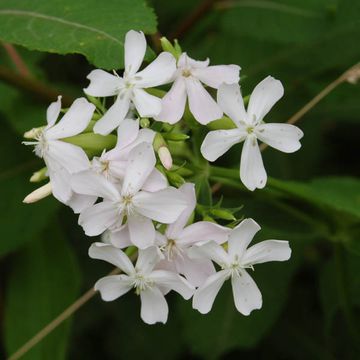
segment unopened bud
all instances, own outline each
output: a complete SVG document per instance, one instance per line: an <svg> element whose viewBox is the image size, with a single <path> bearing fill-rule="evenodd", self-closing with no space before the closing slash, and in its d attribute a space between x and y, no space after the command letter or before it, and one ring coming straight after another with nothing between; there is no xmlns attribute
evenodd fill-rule
<svg viewBox="0 0 360 360"><path fill-rule="evenodd" d="M39 182L45 179L46 179L47 175L47 167L45 167L40 170L36 172L34 172L32 176L30 178L30 182Z"/></svg>
<svg viewBox="0 0 360 360"><path fill-rule="evenodd" d="M37 127L39 128L34 128L24 133L23 137L26 139L35 139L38 135L44 128L45 127Z"/></svg>
<svg viewBox="0 0 360 360"><path fill-rule="evenodd" d="M169 52L177 59L180 57L182 50L181 52L181 48L178 43L176 39L174 42L174 45L172 45L170 41L165 37L162 37L160 40L161 45L163 50Z"/></svg>
<svg viewBox="0 0 360 360"><path fill-rule="evenodd" d="M150 120L147 118L141 118L140 120L140 124L141 128L148 128L150 125Z"/></svg>
<svg viewBox="0 0 360 360"><path fill-rule="evenodd" d="M185 182L185 180L179 174L172 172L168 172L167 175L169 181L171 185L175 185L173 186L178 187L182 186Z"/></svg>
<svg viewBox="0 0 360 360"><path fill-rule="evenodd" d="M204 215L206 216L203 216L203 221L208 221L209 222L216 223L216 222L213 218L208 215Z"/></svg>
<svg viewBox="0 0 360 360"><path fill-rule="evenodd" d="M176 141L184 141L190 138L189 137L189 136L185 134L181 133L162 133L163 137L167 140Z"/></svg>
<svg viewBox="0 0 360 360"><path fill-rule="evenodd" d="M165 169L169 170L172 168L173 162L171 154L169 150L166 146L161 146L158 150L158 155L161 162Z"/></svg>
<svg viewBox="0 0 360 360"><path fill-rule="evenodd" d="M236 219L233 214L229 211L225 209L211 209L210 212L213 215L218 218L226 220L236 220Z"/></svg>
<svg viewBox="0 0 360 360"><path fill-rule="evenodd" d="M44 185L32 192L24 198L23 202L28 204L36 202L48 196L52 193L51 185L50 182L45 185Z"/></svg>

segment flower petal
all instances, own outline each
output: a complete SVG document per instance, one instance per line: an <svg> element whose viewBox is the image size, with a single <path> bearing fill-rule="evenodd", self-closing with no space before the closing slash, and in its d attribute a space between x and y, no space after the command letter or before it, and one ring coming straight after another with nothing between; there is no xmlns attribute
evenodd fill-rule
<svg viewBox="0 0 360 360"><path fill-rule="evenodd" d="M249 218L245 219L230 232L228 244L228 252L231 257L237 256L241 259L245 253L247 248L255 235L261 228L253 219Z"/></svg>
<svg viewBox="0 0 360 360"><path fill-rule="evenodd" d="M149 218L162 223L167 224L174 222L180 215L182 211L186 208L187 204L182 194L179 190L172 187L167 188L156 192L151 192L141 191L133 197L133 202L137 212Z"/></svg>
<svg viewBox="0 0 360 360"><path fill-rule="evenodd" d="M273 123L268 124L262 124L256 127L255 131L258 139L272 147L283 152L287 153L291 153L296 151L300 149L301 145L300 140L303 136L303 132L297 127L293 125L289 124Z"/></svg>
<svg viewBox="0 0 360 360"><path fill-rule="evenodd" d="M151 246L144 249L140 249L138 255L138 257L135 268L136 270L137 271L144 275L147 275L151 273L156 265L157 265L162 258L162 255L156 246Z"/></svg>
<svg viewBox="0 0 360 360"><path fill-rule="evenodd" d="M91 171L84 171L73 175L71 179L71 185L74 191L80 194L95 196L114 201L118 199L120 200L120 195L117 189L114 184L113 184L104 177Z"/></svg>
<svg viewBox="0 0 360 360"><path fill-rule="evenodd" d="M169 271L163 270L156 270L151 273L150 277L156 284L173 290L180 294L183 298L187 300L193 295L195 288L186 280L182 277L175 273Z"/></svg>
<svg viewBox="0 0 360 360"><path fill-rule="evenodd" d="M99 69L92 70L86 78L90 80L90 84L87 88L83 89L85 93L91 96L98 97L103 97L114 96L118 94L119 90L124 87L124 80L120 77L109 73Z"/></svg>
<svg viewBox="0 0 360 360"><path fill-rule="evenodd" d="M228 84L224 84L219 87L217 94L217 101L220 107L226 115L230 117L237 126L242 126L248 123L248 117L245 109L242 95L240 87L238 84L234 84L230 85Z"/></svg>
<svg viewBox="0 0 360 360"><path fill-rule="evenodd" d="M135 81L136 87L142 88L146 88L159 86L167 83L171 81L174 74L176 70L176 61L173 55L168 52L161 52L159 56L144 69L136 74Z"/></svg>
<svg viewBox="0 0 360 360"><path fill-rule="evenodd" d="M200 81L208 86L218 89L220 85L224 83L227 84L231 84L238 83L240 79L239 73L241 68L237 65L217 65L215 66L209 66L205 68L201 68L192 70L193 76L197 77Z"/></svg>
<svg viewBox="0 0 360 360"><path fill-rule="evenodd" d="M48 127L49 127L53 126L56 122L56 121L59 116L61 109L61 96L58 96L57 101L51 103L47 109L47 113L46 115Z"/></svg>
<svg viewBox="0 0 360 360"><path fill-rule="evenodd" d="M182 193L187 204L186 208L185 208L181 214L175 222L170 224L169 225L166 230L166 236L170 239L177 239L179 234L183 230L191 215L195 208L197 202L196 199L195 188L195 184L189 183L184 183L178 190Z"/></svg>
<svg viewBox="0 0 360 360"><path fill-rule="evenodd" d="M188 77L190 78L186 78L185 83L188 96L189 106L191 112L199 123L205 125L214 120L218 119L222 117L223 113L219 106L210 95L204 88L200 81L192 77Z"/></svg>
<svg viewBox="0 0 360 360"><path fill-rule="evenodd" d="M147 46L145 37L143 32L139 32L132 30L127 32L125 39L124 49L125 55L125 72L129 75L134 75L139 69L143 61L145 54L146 50L146 46Z"/></svg>
<svg viewBox="0 0 360 360"><path fill-rule="evenodd" d="M129 155L128 162L121 192L123 196L132 195L137 193L141 188L153 170L155 166L156 160L152 145L144 142L137 146L131 151Z"/></svg>
<svg viewBox="0 0 360 360"><path fill-rule="evenodd" d="M117 98L114 103L107 111L102 118L101 118L95 123L93 131L98 134L105 135L110 133L123 121L127 114L129 110L130 102L130 96L129 92L122 92Z"/></svg>
<svg viewBox="0 0 360 360"><path fill-rule="evenodd" d="M190 67L191 68L206 68L209 64L209 59L207 58L206 60L202 61L195 60L189 57L186 52L183 52L179 58L178 63L178 67L181 68L185 67L186 68Z"/></svg>
<svg viewBox="0 0 360 360"><path fill-rule="evenodd" d="M244 315L249 315L252 310L259 309L262 307L262 297L261 293L256 284L248 273L244 269L240 275L236 275L232 276L231 281L235 305L238 311Z"/></svg>
<svg viewBox="0 0 360 360"><path fill-rule="evenodd" d="M119 222L121 225L122 215L118 214L116 206L111 202L107 201L103 201L92 206L82 211L79 217L78 223L82 226L87 236L96 236L102 234L105 230L109 229Z"/></svg>
<svg viewBox="0 0 360 360"><path fill-rule="evenodd" d="M71 197L67 202L66 204L70 207L71 207L73 211L77 214L83 211L87 208L91 206L96 202L97 198L97 196L92 196L74 193L73 193Z"/></svg>
<svg viewBox="0 0 360 360"><path fill-rule="evenodd" d="M102 278L96 282L95 287L94 285L95 290L100 291L101 297L104 301L112 301L120 297L126 293L131 290L132 286L131 281L127 275L115 275L111 276L107 276Z"/></svg>
<svg viewBox="0 0 360 360"><path fill-rule="evenodd" d="M48 144L48 150L45 156L48 164L55 163L64 168L71 174L83 171L89 168L90 164L89 160L86 154L83 149L75 145L58 140L51 140Z"/></svg>
<svg viewBox="0 0 360 360"><path fill-rule="evenodd" d="M211 162L216 160L230 149L234 145L241 142L246 138L247 134L246 130L234 129L228 130L218 130L210 131L206 136L201 146L201 152L204 158Z"/></svg>
<svg viewBox="0 0 360 360"><path fill-rule="evenodd" d="M93 113L95 109L95 105L91 104L84 98L80 98L75 100L69 109L64 115L58 123L46 131L46 137L49 139L57 139L69 137L74 136L84 131L88 125L92 117Z"/></svg>
<svg viewBox="0 0 360 360"><path fill-rule="evenodd" d="M213 241L219 244L221 244L227 241L231 230L228 228L211 222L205 221L199 221L188 226L179 234L177 240L180 244L185 245L190 245L204 243L209 241Z"/></svg>
<svg viewBox="0 0 360 360"><path fill-rule="evenodd" d="M262 121L265 116L279 99L284 95L284 89L280 81L268 76L257 85L254 89L250 97L249 103L247 111L249 121L253 123L258 123Z"/></svg>
<svg viewBox="0 0 360 360"><path fill-rule="evenodd" d="M252 246L246 251L241 261L243 266L256 264L273 261L285 261L289 259L291 255L291 251L288 241L272 240L266 240L268 241L263 241Z"/></svg>
<svg viewBox="0 0 360 360"><path fill-rule="evenodd" d="M189 257L193 259L210 259L219 265L222 266L226 265L230 263L228 254L227 254L222 246L212 241L200 246L195 245L191 247L188 251Z"/></svg>
<svg viewBox="0 0 360 360"><path fill-rule="evenodd" d="M267 175L264 167L262 158L261 153L257 141L256 137L253 135L249 135L246 139L244 143L241 156L240 173L240 177L242 182L248 189L252 191L258 188L263 188L266 184L267 179Z"/></svg>
<svg viewBox="0 0 360 360"><path fill-rule="evenodd" d="M46 161L46 163L51 184L51 188L53 196L61 202L67 204L73 194L70 181L71 176L69 172L59 164L53 161L52 162Z"/></svg>
<svg viewBox="0 0 360 360"><path fill-rule="evenodd" d="M133 88L133 98L132 100L134 104L136 109L141 117L155 117L160 113L161 109L161 99L155 96L148 93L144 89Z"/></svg>
<svg viewBox="0 0 360 360"><path fill-rule="evenodd" d="M148 217L142 216L138 214L128 215L128 223L129 231L131 242L139 248L144 249L155 244L155 230L154 226L152 222Z"/></svg>
<svg viewBox="0 0 360 360"><path fill-rule="evenodd" d="M141 317L144 322L148 324L154 324L158 322L166 323L168 315L168 306L164 296L161 292L157 287L150 287L145 290L140 292L141 304Z"/></svg>
<svg viewBox="0 0 360 360"><path fill-rule="evenodd" d="M109 232L109 239L111 244L116 247L121 249L132 245L132 243L130 237L128 224L125 224L118 229Z"/></svg>
<svg viewBox="0 0 360 360"><path fill-rule="evenodd" d="M121 250L111 245L98 242L92 244L89 249L89 256L94 259L97 259L105 261L117 267L127 274L133 274L135 269L131 261L127 255Z"/></svg>
<svg viewBox="0 0 360 360"><path fill-rule="evenodd" d="M187 95L186 90L185 82L182 76L179 76L175 81L170 89L167 93L162 99L161 103L162 107L161 112L155 118L156 120L169 123L174 124L180 120L184 114Z"/></svg>
<svg viewBox="0 0 360 360"><path fill-rule="evenodd" d="M206 280L204 284L197 289L193 297L192 308L197 309L200 313L204 314L208 313L211 309L213 305L215 299L219 291L223 284L228 278L228 271L222 270L212 275Z"/></svg>
<svg viewBox="0 0 360 360"><path fill-rule="evenodd" d="M153 192L158 191L164 189L168 187L168 183L167 179L163 173L158 170L155 167L148 177L145 183L143 184L142 189L149 192Z"/></svg>

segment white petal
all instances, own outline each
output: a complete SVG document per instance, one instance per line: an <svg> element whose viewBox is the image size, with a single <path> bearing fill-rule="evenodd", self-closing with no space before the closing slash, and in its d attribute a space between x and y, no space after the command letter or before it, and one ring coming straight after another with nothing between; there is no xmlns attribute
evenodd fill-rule
<svg viewBox="0 0 360 360"><path fill-rule="evenodd" d="M190 245L204 243L209 241L213 241L219 244L221 244L227 241L231 230L229 228L210 222L205 221L201 221L192 224L186 227L178 236L177 241L183 245Z"/></svg>
<svg viewBox="0 0 360 360"><path fill-rule="evenodd" d="M161 52L157 58L144 69L136 74L135 81L136 87L142 88L146 88L159 86L170 82L176 70L176 61L173 55L168 52Z"/></svg>
<svg viewBox="0 0 360 360"><path fill-rule="evenodd" d="M114 201L118 199L120 200L120 195L117 189L114 184L113 184L104 177L91 171L84 171L73 175L71 179L71 185L74 191L80 194L95 196Z"/></svg>
<svg viewBox="0 0 360 360"><path fill-rule="evenodd" d="M146 92L145 90L141 89L133 88L133 98L132 100L134 104L136 109L141 117L155 117L160 113L161 109L161 99L157 97Z"/></svg>
<svg viewBox="0 0 360 360"><path fill-rule="evenodd" d="M53 126L59 116L61 109L61 96L58 96L57 101L50 104L47 110L46 119L47 117L47 123L49 127Z"/></svg>
<svg viewBox="0 0 360 360"><path fill-rule="evenodd" d="M186 254L183 258L182 266L179 272L183 274L190 283L194 286L198 287L204 284L207 278L215 273L215 268L211 260L203 259L190 259Z"/></svg>
<svg viewBox="0 0 360 360"><path fill-rule="evenodd" d="M174 124L180 120L184 114L187 95L186 92L185 81L181 76L176 79L168 93L162 98L161 104L162 108L160 114L155 117L156 120L169 123Z"/></svg>
<svg viewBox="0 0 360 360"><path fill-rule="evenodd" d="M49 139L57 139L69 137L74 136L84 131L88 125L92 117L93 113L95 109L95 105L91 104L84 98L80 98L75 100L69 109L58 123L46 131L46 137Z"/></svg>
<svg viewBox="0 0 360 360"><path fill-rule="evenodd" d="M147 46L145 37L143 32L139 32L132 30L127 32L125 39L124 49L125 55L125 70L128 75L132 75L136 73L139 69L143 61L145 54L146 50L146 46Z"/></svg>
<svg viewBox="0 0 360 360"><path fill-rule="evenodd" d="M291 251L288 241L272 240L266 240L268 241L263 241L252 246L247 250L244 256L241 260L243 266L250 265L262 263L272 261L285 261L289 259L291 255Z"/></svg>
<svg viewBox="0 0 360 360"><path fill-rule="evenodd" d="M123 121L129 110L130 102L130 94L127 92L122 92L117 98L114 103L107 111L104 116L95 123L94 128L94 133L100 134L102 135L106 135L110 133Z"/></svg>
<svg viewBox="0 0 360 360"><path fill-rule="evenodd" d="M98 242L92 244L89 249L89 256L94 259L97 259L105 261L117 267L127 274L131 274L134 273L134 267L128 256L121 250L111 245Z"/></svg>
<svg viewBox="0 0 360 360"><path fill-rule="evenodd" d="M208 313L211 309L213 305L215 299L219 291L223 284L228 278L228 273L226 270L222 270L212 275L206 280L204 284L197 289L194 295L192 304L193 308L198 310L200 313L204 314Z"/></svg>
<svg viewBox="0 0 360 360"><path fill-rule="evenodd" d="M243 220L240 224L235 227L230 233L228 244L228 251L231 257L237 256L240 258L244 255L247 248L250 243L256 234L261 228L253 219L249 218Z"/></svg>
<svg viewBox="0 0 360 360"><path fill-rule="evenodd" d="M190 77L185 79L186 88L188 96L189 106L191 112L199 123L205 125L214 120L221 118L223 114L222 110L220 108L216 102L204 88L200 81L194 78Z"/></svg>
<svg viewBox="0 0 360 360"><path fill-rule="evenodd" d="M186 68L190 67L191 68L205 68L209 65L209 61L208 57L205 61L198 61L193 59L188 56L186 52L183 52L179 58L178 63L178 67L181 68L185 67Z"/></svg>
<svg viewBox="0 0 360 360"><path fill-rule="evenodd" d="M162 172L155 168L154 168L152 172L151 172L143 186L142 185L142 190L148 191L149 192L153 192L158 191L164 189L168 187L168 183L167 179Z"/></svg>
<svg viewBox="0 0 360 360"><path fill-rule="evenodd" d="M280 81L268 76L257 85L254 89L250 97L248 108L247 110L248 118L250 121L259 123L265 116L279 99L284 95L284 89Z"/></svg>
<svg viewBox="0 0 360 360"><path fill-rule="evenodd" d="M71 197L67 202L66 204L71 207L74 212L75 213L79 213L91 206L96 202L97 198L97 196L82 195L82 194L73 193Z"/></svg>
<svg viewBox="0 0 360 360"><path fill-rule="evenodd" d="M240 79L239 73L241 68L237 65L217 65L215 66L209 66L205 68L198 69L194 69L192 72L193 76L197 77L199 80L208 86L218 89L220 85L224 83L227 84L231 84L238 83Z"/></svg>
<svg viewBox="0 0 360 360"><path fill-rule="evenodd" d="M141 188L153 170L156 162L155 154L151 145L147 143L143 142L137 146L130 152L127 166L122 188L122 194L123 196L136 194Z"/></svg>
<svg viewBox="0 0 360 360"><path fill-rule="evenodd" d="M129 231L131 242L139 248L144 249L155 244L155 229L153 224L151 220L144 216L137 214L132 215L128 215L128 223Z"/></svg>
<svg viewBox="0 0 360 360"><path fill-rule="evenodd" d="M244 143L241 156L240 173L240 177L242 182L248 189L252 191L258 188L263 188L266 184L267 179L267 175L264 167L262 158L261 153L257 141L256 137L253 135L249 135L246 139Z"/></svg>
<svg viewBox="0 0 360 360"><path fill-rule="evenodd" d="M212 241L200 246L193 246L188 250L188 254L190 258L197 259L210 259L215 262L222 267L223 266L229 264L230 260L228 255L222 246Z"/></svg>
<svg viewBox="0 0 360 360"><path fill-rule="evenodd" d="M83 171L89 168L90 164L87 156L83 149L75 145L58 140L50 140L48 143L48 150L46 155L48 163L55 162L64 168L70 173L74 173L78 172Z"/></svg>
<svg viewBox="0 0 360 360"><path fill-rule="evenodd" d="M291 153L296 151L300 149L301 145L300 140L303 136L303 132L297 127L293 125L289 124L273 123L268 124L262 124L256 127L255 131L258 139L272 147L286 153Z"/></svg>
<svg viewBox="0 0 360 360"><path fill-rule="evenodd" d="M231 281L235 305L238 311L244 315L249 315L252 310L259 309L262 307L262 296L256 284L248 273L244 269L240 276L236 275L232 276Z"/></svg>
<svg viewBox="0 0 360 360"><path fill-rule="evenodd" d="M61 202L66 204L70 199L73 194L70 180L71 176L69 172L59 164L56 162L52 162L46 161L46 163L51 184L51 188L53 196Z"/></svg>
<svg viewBox="0 0 360 360"><path fill-rule="evenodd" d="M167 224L174 222L180 215L182 211L186 208L187 204L183 197L182 193L172 187L167 188L156 192L149 192L141 191L133 197L133 203L139 213L149 218L162 223Z"/></svg>
<svg viewBox="0 0 360 360"><path fill-rule="evenodd" d="M245 109L242 95L240 87L238 84L234 84L230 85L224 84L219 87L217 94L217 101L220 107L226 115L230 117L237 126L243 125L248 122L248 117Z"/></svg>
<svg viewBox="0 0 360 360"><path fill-rule="evenodd" d="M156 265L161 260L162 256L160 252L156 246L151 246L147 248L142 250L140 248L138 255L138 257L135 268L136 270L137 271L144 275L147 275L151 273Z"/></svg>
<svg viewBox="0 0 360 360"><path fill-rule="evenodd" d="M183 298L187 300L193 295L195 288L187 281L182 277L175 273L169 271L163 270L156 270L151 273L150 277L156 284L173 290L180 294Z"/></svg>
<svg viewBox="0 0 360 360"><path fill-rule="evenodd" d="M183 211L176 221L168 226L166 230L166 234L169 239L177 239L180 233L183 229L188 221L191 215L195 208L197 202L196 199L195 189L195 185L191 183L184 183L178 190L182 193L187 204L186 208Z"/></svg>
<svg viewBox="0 0 360 360"><path fill-rule="evenodd" d="M246 138L247 134L246 130L234 129L228 130L218 130L210 131L206 136L201 146L201 152L203 157L209 161L214 161L216 160L230 149L234 145L241 142Z"/></svg>
<svg viewBox="0 0 360 360"><path fill-rule="evenodd" d="M83 228L87 236L96 236L102 234L105 230L109 229L118 223L121 223L122 217L118 214L116 206L111 202L105 201L96 204L82 211L79 217L79 223Z"/></svg>
<svg viewBox="0 0 360 360"><path fill-rule="evenodd" d="M101 297L104 301L112 301L120 297L129 291L132 287L131 281L127 275L114 275L112 276L107 276L98 280L94 286L95 290L100 291Z"/></svg>
<svg viewBox="0 0 360 360"><path fill-rule="evenodd" d="M130 237L128 224L125 224L118 229L113 231L110 231L109 234L110 243L116 247L121 249L132 245L131 239Z"/></svg>
<svg viewBox="0 0 360 360"><path fill-rule="evenodd" d="M152 287L140 292L141 302L141 317L144 322L148 324L154 324L158 322L166 323L168 315L168 306L164 296L161 292L157 287Z"/></svg>
<svg viewBox="0 0 360 360"><path fill-rule="evenodd" d="M124 80L121 78L99 69L91 71L87 78L91 81L88 87L84 89L85 93L91 96L98 97L105 97L117 95L119 91L119 89L123 88L124 84Z"/></svg>

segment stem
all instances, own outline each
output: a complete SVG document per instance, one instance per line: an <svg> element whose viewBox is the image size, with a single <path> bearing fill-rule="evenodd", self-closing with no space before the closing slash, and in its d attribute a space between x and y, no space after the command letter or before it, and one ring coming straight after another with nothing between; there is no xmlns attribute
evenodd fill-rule
<svg viewBox="0 0 360 360"><path fill-rule="evenodd" d="M20 75L24 77L31 77L31 74L27 66L21 57L18 53L16 49L13 45L7 43L3 43L3 46L9 57L13 63Z"/></svg>

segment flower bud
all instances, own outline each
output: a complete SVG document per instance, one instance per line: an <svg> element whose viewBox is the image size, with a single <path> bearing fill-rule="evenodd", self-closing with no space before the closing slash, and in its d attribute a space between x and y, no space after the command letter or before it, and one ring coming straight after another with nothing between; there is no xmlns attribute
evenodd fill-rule
<svg viewBox="0 0 360 360"><path fill-rule="evenodd" d="M190 138L189 137L189 136L185 134L181 133L162 133L163 137L167 140L176 141L184 141Z"/></svg>
<svg viewBox="0 0 360 360"><path fill-rule="evenodd" d="M173 162L171 154L169 150L166 146L161 146L158 150L158 155L161 162L165 169L170 170L172 167Z"/></svg>
<svg viewBox="0 0 360 360"><path fill-rule="evenodd" d="M166 174L169 181L171 185L176 186L174 187L179 187L185 183L185 180L178 174L173 172L169 172Z"/></svg>
<svg viewBox="0 0 360 360"><path fill-rule="evenodd" d="M179 45L177 40L174 41L174 45L172 45L170 41L165 37L162 37L160 40L161 45L163 50L171 53L175 58L177 60L180 56L182 52L181 48Z"/></svg>
<svg viewBox="0 0 360 360"><path fill-rule="evenodd" d="M148 118L141 118L140 120L140 124L141 128L148 128L150 126L150 122Z"/></svg>
<svg viewBox="0 0 360 360"><path fill-rule="evenodd" d="M52 193L51 184L50 182L46 184L35 190L29 194L24 198L23 202L27 204L36 202L48 196Z"/></svg>
<svg viewBox="0 0 360 360"><path fill-rule="evenodd" d="M224 209L211 209L210 212L213 215L218 218L226 220L236 220L236 219L232 213L228 210Z"/></svg>
<svg viewBox="0 0 360 360"><path fill-rule="evenodd" d="M40 132L44 129L44 126L41 127L35 128L34 128L24 133L23 137L26 139L35 139Z"/></svg>
<svg viewBox="0 0 360 360"><path fill-rule="evenodd" d="M30 178L30 182L39 182L46 179L47 177L47 167L45 167L34 173L33 174Z"/></svg>

